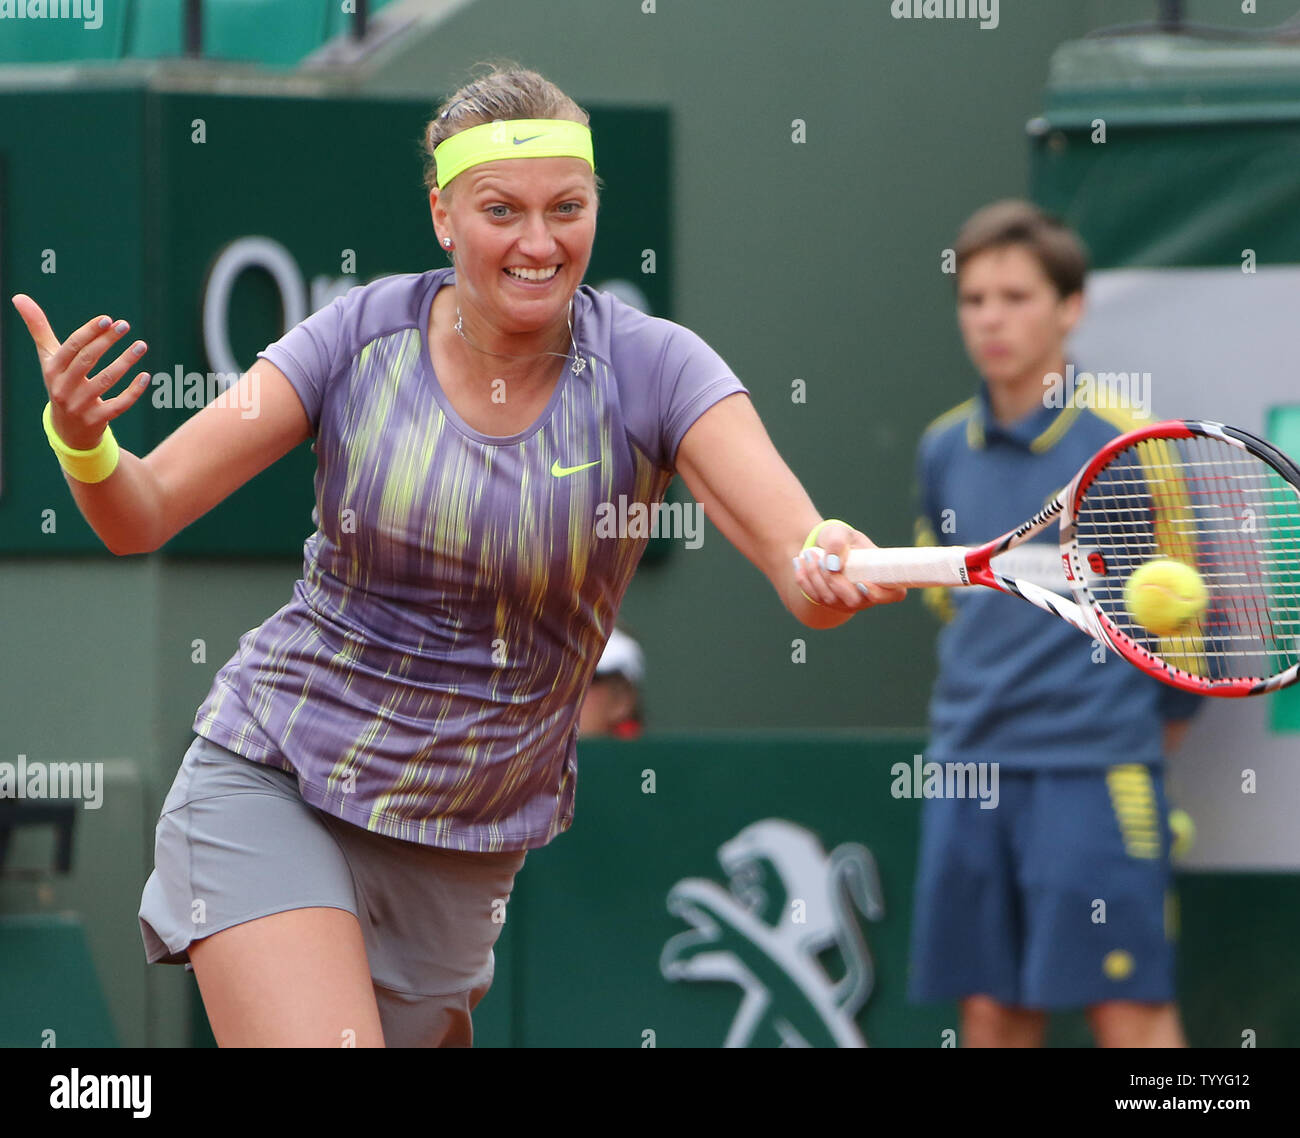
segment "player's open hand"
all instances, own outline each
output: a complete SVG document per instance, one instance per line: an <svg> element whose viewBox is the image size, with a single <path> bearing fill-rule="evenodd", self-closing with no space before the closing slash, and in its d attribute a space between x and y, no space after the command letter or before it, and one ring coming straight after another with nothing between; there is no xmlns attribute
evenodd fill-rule
<svg viewBox="0 0 1300 1138"><path fill-rule="evenodd" d="M847 579L843 572L849 551L855 549L873 549L878 547L865 534L839 523L823 525L818 535L819 545L805 550L795 559L794 570L798 586L807 597L830 610L849 613L880 604L894 603L905 598L906 589L897 586L856 584Z"/></svg>
<svg viewBox="0 0 1300 1138"><path fill-rule="evenodd" d="M61 343L54 334L42 309L26 294L18 294L11 298L35 343L51 405L51 421L55 431L67 447L78 450L94 449L102 436L106 425L133 405L148 385L148 373L142 373L127 389L107 401L99 397L111 389L144 354L147 345L138 340L92 379L88 374L104 353L130 330L126 321L113 322L108 316L94 317Z"/></svg>

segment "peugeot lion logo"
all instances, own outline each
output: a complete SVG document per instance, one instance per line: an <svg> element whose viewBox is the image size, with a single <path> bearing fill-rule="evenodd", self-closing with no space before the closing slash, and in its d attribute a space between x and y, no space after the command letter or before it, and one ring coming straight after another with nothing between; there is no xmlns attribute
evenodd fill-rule
<svg viewBox="0 0 1300 1138"><path fill-rule="evenodd" d="M693 926L667 941L660 959L661 973L670 981L724 981L738 985L744 995L724 1042L725 1047L764 1045L862 1047L868 1045L854 1019L873 989L874 970L857 914L879 921L884 911L878 872L873 854L861 844L845 843L826 853L814 833L787 821L769 818L750 825L719 848L718 859L730 882L727 889L708 879L686 878L674 885L667 896L668 911ZM844 963L844 976L833 981L818 956L836 947ZM784 897L770 897L764 880L784 891ZM774 869L776 881L766 877L764 864Z"/></svg>

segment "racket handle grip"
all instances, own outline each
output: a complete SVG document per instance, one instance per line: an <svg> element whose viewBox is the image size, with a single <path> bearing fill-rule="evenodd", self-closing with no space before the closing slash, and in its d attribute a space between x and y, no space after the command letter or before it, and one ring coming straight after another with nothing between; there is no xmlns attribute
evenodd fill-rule
<svg viewBox="0 0 1300 1138"><path fill-rule="evenodd" d="M849 580L914 588L938 586L957 587L969 585L965 559L970 549L960 546L940 547L907 547L851 550L843 570Z"/></svg>

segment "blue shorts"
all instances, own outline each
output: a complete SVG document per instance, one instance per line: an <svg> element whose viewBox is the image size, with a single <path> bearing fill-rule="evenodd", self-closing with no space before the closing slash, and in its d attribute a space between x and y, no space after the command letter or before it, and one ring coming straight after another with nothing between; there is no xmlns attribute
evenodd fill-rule
<svg viewBox="0 0 1300 1138"><path fill-rule="evenodd" d="M914 903L908 996L914 1002L939 1002L983 993L1006 1005L1043 1009L1080 1008L1111 1000L1169 1003L1175 996L1174 904L1169 857L1171 837L1161 769L1137 763L1093 770L1049 771L999 771L999 805L985 811L977 798L931 798L923 803L921 844Z"/></svg>

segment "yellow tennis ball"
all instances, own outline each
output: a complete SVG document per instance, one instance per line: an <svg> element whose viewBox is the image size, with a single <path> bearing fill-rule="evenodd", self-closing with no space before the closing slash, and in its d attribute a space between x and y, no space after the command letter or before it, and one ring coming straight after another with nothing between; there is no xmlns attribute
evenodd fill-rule
<svg viewBox="0 0 1300 1138"><path fill-rule="evenodd" d="M1155 635L1164 636L1179 633L1195 622L1206 609L1208 594L1200 575L1190 566L1172 559L1158 559L1143 564L1126 582L1124 592L1126 608L1135 621Z"/></svg>

